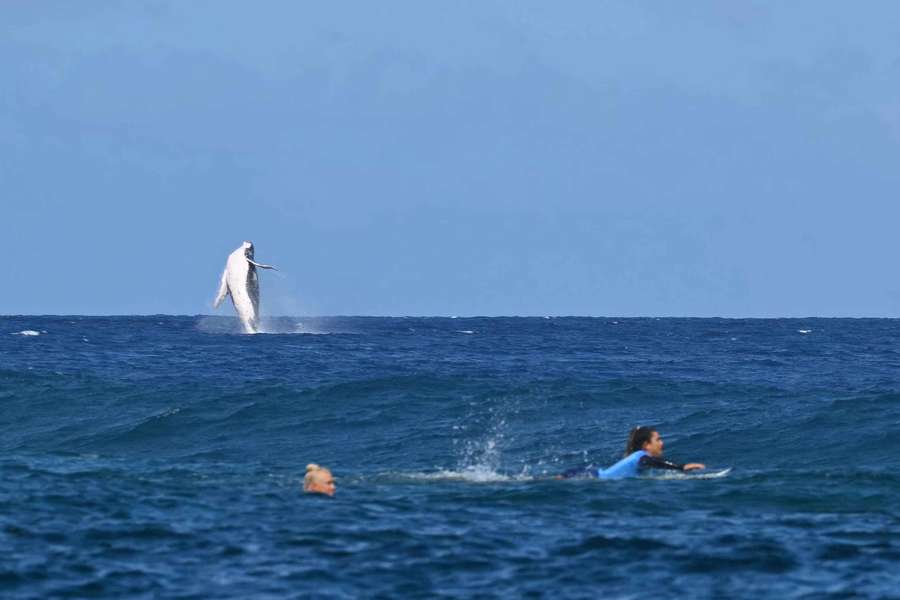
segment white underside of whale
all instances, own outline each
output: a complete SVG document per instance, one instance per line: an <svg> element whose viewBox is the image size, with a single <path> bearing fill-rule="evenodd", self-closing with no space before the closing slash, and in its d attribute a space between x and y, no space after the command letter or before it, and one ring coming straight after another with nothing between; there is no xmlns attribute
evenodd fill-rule
<svg viewBox="0 0 900 600"><path fill-rule="evenodd" d="M257 333L259 329L259 282L256 267L269 269L273 267L254 262L252 258L252 244L245 242L242 246L230 254L227 260L225 269L222 275L219 290L214 303L214 308L218 307L226 296L230 296L245 333Z"/></svg>

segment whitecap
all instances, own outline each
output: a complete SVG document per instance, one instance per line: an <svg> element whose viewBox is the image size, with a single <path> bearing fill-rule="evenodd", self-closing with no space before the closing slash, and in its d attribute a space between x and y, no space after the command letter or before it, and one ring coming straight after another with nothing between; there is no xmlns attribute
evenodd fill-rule
<svg viewBox="0 0 900 600"><path fill-rule="evenodd" d="M175 415L182 411L180 407L172 407L174 408L169 408L153 416L153 418L159 419Z"/></svg>
<svg viewBox="0 0 900 600"><path fill-rule="evenodd" d="M812 330L810 329L801 329L796 331L799 333L802 334L808 334L812 332Z"/></svg>
<svg viewBox="0 0 900 600"><path fill-rule="evenodd" d="M475 332L471 330L458 330L457 333L468 334L474 334Z"/></svg>
<svg viewBox="0 0 900 600"><path fill-rule="evenodd" d="M41 335L41 332L33 330L24 330L19 332L13 333L10 335L32 336L37 336Z"/></svg>

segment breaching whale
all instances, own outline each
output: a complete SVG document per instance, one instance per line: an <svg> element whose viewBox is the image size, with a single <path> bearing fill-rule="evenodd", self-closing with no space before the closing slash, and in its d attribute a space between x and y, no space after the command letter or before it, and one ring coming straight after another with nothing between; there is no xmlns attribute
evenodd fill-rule
<svg viewBox="0 0 900 600"><path fill-rule="evenodd" d="M241 246L229 255L221 280L219 290L212 306L217 309L226 295L230 295L235 309L242 323L245 333L257 333L259 325L259 281L256 268L269 269L275 269L275 267L254 262L254 247L252 242L245 241Z"/></svg>

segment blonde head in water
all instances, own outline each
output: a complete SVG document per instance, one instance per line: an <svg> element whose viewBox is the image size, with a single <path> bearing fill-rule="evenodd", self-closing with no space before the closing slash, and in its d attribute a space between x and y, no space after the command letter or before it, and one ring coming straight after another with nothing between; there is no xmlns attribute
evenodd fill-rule
<svg viewBox="0 0 900 600"><path fill-rule="evenodd" d="M330 470L313 463L306 465L306 472L303 486L304 492L311 493L321 493L329 496L333 496L335 492L335 486L334 479Z"/></svg>

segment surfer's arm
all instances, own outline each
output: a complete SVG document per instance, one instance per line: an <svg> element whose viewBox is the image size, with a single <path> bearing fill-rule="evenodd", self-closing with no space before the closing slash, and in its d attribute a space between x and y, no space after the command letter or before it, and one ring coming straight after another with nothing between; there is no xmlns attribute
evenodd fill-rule
<svg viewBox="0 0 900 600"><path fill-rule="evenodd" d="M663 469L684 471L688 465L683 465L647 454L641 457L639 461L639 468L644 469L650 468L655 469Z"/></svg>
<svg viewBox="0 0 900 600"><path fill-rule="evenodd" d="M227 267L222 275L219 289L216 297L213 304L213 308L217 308L224 299L228 292L227 280L226 276L227 274Z"/></svg>

